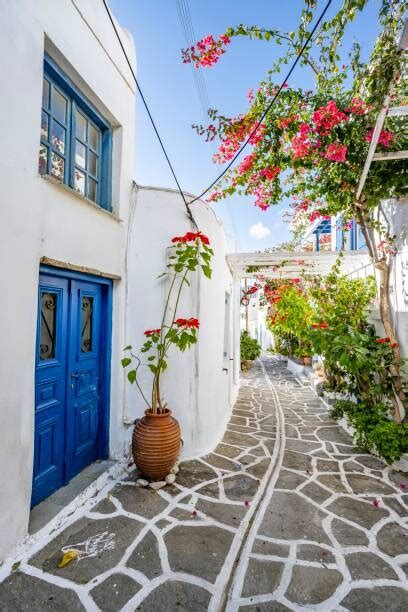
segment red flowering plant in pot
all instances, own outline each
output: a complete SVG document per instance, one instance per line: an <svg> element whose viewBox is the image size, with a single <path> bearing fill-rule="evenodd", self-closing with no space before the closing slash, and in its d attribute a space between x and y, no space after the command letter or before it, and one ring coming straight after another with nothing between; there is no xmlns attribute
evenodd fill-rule
<svg viewBox="0 0 408 612"><path fill-rule="evenodd" d="M136 353L131 345L125 347L126 356L122 360L122 366L127 369L127 377L130 383L136 385L147 407L143 418L135 422L132 443L132 451L135 463L140 472L151 480L159 480L168 474L179 456L181 443L180 428L163 398L161 390L162 374L167 370L170 356L170 349L175 348L182 352L197 342L197 334L199 327L199 320L194 317L178 317L178 309L183 288L190 285L189 276L201 269L207 278L211 278L211 259L213 254L208 237L198 231L172 238L172 247L166 271L160 277L169 276L169 284L160 325L144 332L145 341ZM152 372L151 391L147 394L141 384L140 373L147 368Z"/></svg>

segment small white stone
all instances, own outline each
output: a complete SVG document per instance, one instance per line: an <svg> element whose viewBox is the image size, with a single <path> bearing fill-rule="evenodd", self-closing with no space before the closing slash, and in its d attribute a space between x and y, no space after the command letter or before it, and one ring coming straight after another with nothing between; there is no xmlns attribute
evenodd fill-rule
<svg viewBox="0 0 408 612"><path fill-rule="evenodd" d="M178 474L179 470L179 468L177 464L171 468L170 473L170 474L174 474L174 475Z"/></svg>
<svg viewBox="0 0 408 612"><path fill-rule="evenodd" d="M166 476L165 480L168 485L170 485L174 483L176 479L176 474L174 473L170 473Z"/></svg>
<svg viewBox="0 0 408 612"><path fill-rule="evenodd" d="M166 486L166 481L158 481L156 482L152 482L149 484L150 488L155 489L153 490L158 490Z"/></svg>
<svg viewBox="0 0 408 612"><path fill-rule="evenodd" d="M142 478L138 478L136 482L139 486L146 487L149 485L149 482L146 480Z"/></svg>

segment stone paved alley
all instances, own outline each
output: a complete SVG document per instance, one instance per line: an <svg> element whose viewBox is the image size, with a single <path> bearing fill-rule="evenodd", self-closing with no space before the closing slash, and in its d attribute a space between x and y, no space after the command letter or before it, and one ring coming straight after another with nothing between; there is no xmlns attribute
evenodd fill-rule
<svg viewBox="0 0 408 612"><path fill-rule="evenodd" d="M408 500L408 478L386 467L379 459L356 450L349 436L329 418L326 409L309 388L301 386L280 361L265 356L244 378L237 404L222 443L208 457L183 463L176 484L157 492L137 487L133 476L113 485L109 493L93 501L46 545L26 559L0 585L0 611L75 610L212 611L351 610L407 610L408 534L406 527ZM63 569L58 568L63 549L80 549L80 556Z"/></svg>

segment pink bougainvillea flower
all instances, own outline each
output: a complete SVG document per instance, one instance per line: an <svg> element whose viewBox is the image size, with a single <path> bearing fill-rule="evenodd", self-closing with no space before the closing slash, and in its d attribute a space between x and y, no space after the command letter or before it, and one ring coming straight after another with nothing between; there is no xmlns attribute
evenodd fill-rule
<svg viewBox="0 0 408 612"><path fill-rule="evenodd" d="M381 130L380 135L378 140L378 144L382 145L385 147L387 147L391 145L394 139L394 133L388 130ZM374 132L374 127L367 132L365 139L366 141L371 142Z"/></svg>
<svg viewBox="0 0 408 612"><path fill-rule="evenodd" d="M241 175L248 171L252 167L254 159L254 153L251 153L245 157L241 163L238 167L238 173Z"/></svg>
<svg viewBox="0 0 408 612"><path fill-rule="evenodd" d="M246 293L251 295L257 292L258 290L258 286L254 285L252 287L248 289Z"/></svg>
<svg viewBox="0 0 408 612"><path fill-rule="evenodd" d="M250 136L249 141L250 145L255 145L262 141L265 135L266 130L266 126L264 124L260 124L257 128L256 123L251 129L250 131L253 131L256 126L256 131Z"/></svg>
<svg viewBox="0 0 408 612"><path fill-rule="evenodd" d="M178 327L182 327L187 329L189 328L193 328L198 329L199 327L199 320L196 318L191 318L187 319L183 318L178 318L175 322L175 323Z"/></svg>
<svg viewBox="0 0 408 612"><path fill-rule="evenodd" d="M377 338L375 341L376 343L381 344L390 342L390 338L388 337L385 337L381 338Z"/></svg>
<svg viewBox="0 0 408 612"><path fill-rule="evenodd" d="M273 181L278 176L281 171L281 168L277 166L278 167L273 167L265 168L260 171L261 176L270 181Z"/></svg>
<svg viewBox="0 0 408 612"><path fill-rule="evenodd" d="M363 115L367 113L368 109L366 102L357 98L353 98L350 103L350 106L347 108L345 108L345 112L352 113L358 115Z"/></svg>
<svg viewBox="0 0 408 612"><path fill-rule="evenodd" d="M206 200L208 202L218 201L222 196L222 192L217 190L210 194Z"/></svg>
<svg viewBox="0 0 408 612"><path fill-rule="evenodd" d="M317 219L321 217L321 213L319 211L315 210L308 217L310 222L314 222Z"/></svg>
<svg viewBox="0 0 408 612"><path fill-rule="evenodd" d="M347 120L347 116L339 110L335 101L331 100L328 104L317 109L313 115L313 121L316 131L320 134L325 135L329 134L332 129L340 123Z"/></svg>
<svg viewBox="0 0 408 612"><path fill-rule="evenodd" d="M156 328L158 329L150 329L145 331L144 334L144 335L148 337L158 334L160 334L161 330L161 328Z"/></svg>
<svg viewBox="0 0 408 612"><path fill-rule="evenodd" d="M186 49L182 49L182 59L183 63L194 63L196 68L203 67L210 67L217 63L221 55L225 53L225 46L231 43L231 38L223 33L216 41L212 35L208 35L196 43L196 46L192 46Z"/></svg>
<svg viewBox="0 0 408 612"><path fill-rule="evenodd" d="M293 155L295 159L300 159L305 157L309 155L312 148L312 144L310 140L309 135L312 130L311 125L304 123L302 123L299 128L299 135L294 137L292 141L292 147Z"/></svg>
<svg viewBox="0 0 408 612"><path fill-rule="evenodd" d="M278 121L277 126L279 129L283 130L290 126L293 122L297 120L299 116L295 114L287 117L283 117Z"/></svg>
<svg viewBox="0 0 408 612"><path fill-rule="evenodd" d="M347 146L339 143L331 143L328 147L325 154L326 158L332 161L341 162L339 163L346 161L347 151Z"/></svg>

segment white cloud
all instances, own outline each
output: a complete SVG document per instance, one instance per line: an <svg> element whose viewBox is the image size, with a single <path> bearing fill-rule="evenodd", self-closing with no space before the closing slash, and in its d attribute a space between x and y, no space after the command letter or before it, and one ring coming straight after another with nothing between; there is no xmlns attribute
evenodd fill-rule
<svg viewBox="0 0 408 612"><path fill-rule="evenodd" d="M271 233L270 229L261 222L258 222L250 227L249 230L249 234L253 237L258 240L261 240L265 238L271 234Z"/></svg>

